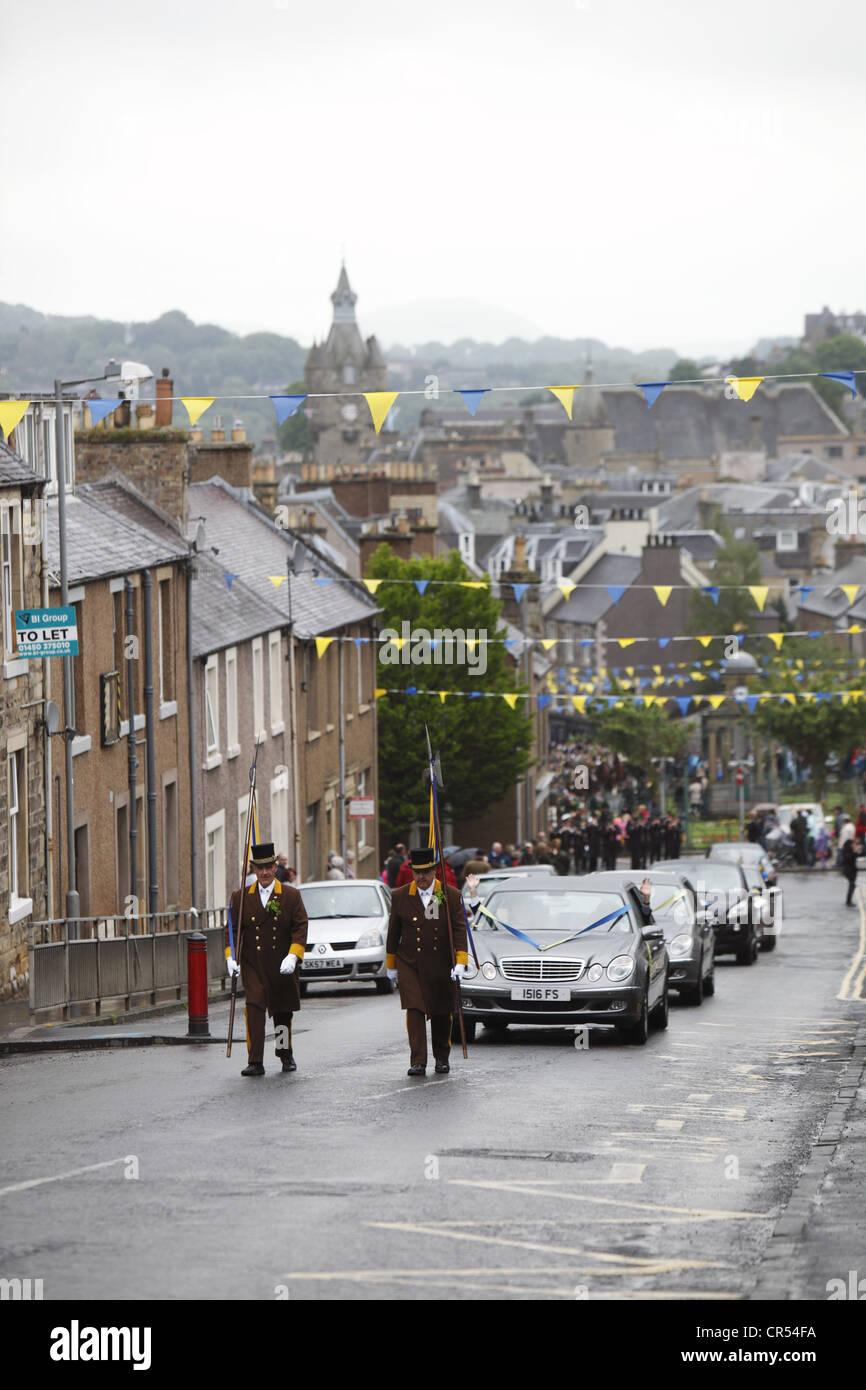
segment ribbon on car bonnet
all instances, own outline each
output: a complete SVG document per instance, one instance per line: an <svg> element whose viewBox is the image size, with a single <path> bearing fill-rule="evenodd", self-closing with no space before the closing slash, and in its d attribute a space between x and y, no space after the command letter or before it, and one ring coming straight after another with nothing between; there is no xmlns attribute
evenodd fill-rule
<svg viewBox="0 0 866 1390"><path fill-rule="evenodd" d="M625 905L588 925L573 934L544 946L540 945L518 929L512 927L494 916L485 906L481 905L478 910L491 920L496 927L500 927L526 942L542 953L573 940L585 933L593 930L608 923L612 923L628 912L629 908Z"/></svg>

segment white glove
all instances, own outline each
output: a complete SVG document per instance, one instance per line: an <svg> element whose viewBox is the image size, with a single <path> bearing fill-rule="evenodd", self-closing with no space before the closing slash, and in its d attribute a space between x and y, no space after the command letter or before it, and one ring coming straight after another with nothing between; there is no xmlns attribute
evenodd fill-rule
<svg viewBox="0 0 866 1390"><path fill-rule="evenodd" d="M451 977L452 981L457 981L461 980L465 972L466 967L462 964L457 964L451 972Z"/></svg>
<svg viewBox="0 0 866 1390"><path fill-rule="evenodd" d="M396 982L398 977L396 969L392 969L388 968L386 971L386 975L389 981Z"/></svg>
<svg viewBox="0 0 866 1390"><path fill-rule="evenodd" d="M240 974L240 969L237 963L233 957L229 956L226 960L228 976L231 978Z"/></svg>
<svg viewBox="0 0 866 1390"><path fill-rule="evenodd" d="M290 952L282 961L280 967L280 973L286 975L290 975L295 971L298 957Z"/></svg>

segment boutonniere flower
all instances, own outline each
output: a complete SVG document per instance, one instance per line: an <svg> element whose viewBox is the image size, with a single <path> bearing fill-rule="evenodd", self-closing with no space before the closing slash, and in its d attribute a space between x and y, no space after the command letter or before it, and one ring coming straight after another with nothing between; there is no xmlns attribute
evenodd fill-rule
<svg viewBox="0 0 866 1390"><path fill-rule="evenodd" d="M274 917L280 916L280 905L276 898L273 895L269 900L266 906L266 911Z"/></svg>
<svg viewBox="0 0 866 1390"><path fill-rule="evenodd" d="M444 904L445 900L445 895L441 885L437 880L436 882L434 892L434 897L438 904Z"/></svg>

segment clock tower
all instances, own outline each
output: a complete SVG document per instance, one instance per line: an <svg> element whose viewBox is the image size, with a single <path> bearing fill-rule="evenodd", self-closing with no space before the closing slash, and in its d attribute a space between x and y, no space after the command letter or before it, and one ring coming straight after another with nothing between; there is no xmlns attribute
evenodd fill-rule
<svg viewBox="0 0 866 1390"><path fill-rule="evenodd" d="M352 289L343 264L335 291L331 295L333 318L327 339L321 345L314 342L307 359L304 372L305 387L311 398L306 403L312 435L315 462L342 467L356 467L364 462L378 442L363 392L387 389L385 361L374 336L363 341L355 316L356 294Z"/></svg>

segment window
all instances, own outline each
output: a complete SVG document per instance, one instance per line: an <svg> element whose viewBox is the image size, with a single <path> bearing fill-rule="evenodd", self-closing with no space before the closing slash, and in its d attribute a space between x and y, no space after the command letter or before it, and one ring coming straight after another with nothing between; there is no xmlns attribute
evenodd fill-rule
<svg viewBox="0 0 866 1390"><path fill-rule="evenodd" d="M843 457L843 448L839 445L832 446L828 446L826 451L828 458L839 459Z"/></svg>
<svg viewBox="0 0 866 1390"><path fill-rule="evenodd" d="M13 902L26 896L27 868L26 841L26 802L24 798L26 785L24 763L25 753L23 749L9 754L7 759L9 840L9 869L10 897Z"/></svg>
<svg viewBox="0 0 866 1390"><path fill-rule="evenodd" d="M270 822L271 838L277 854L289 853L289 781L288 768L283 765L276 767L270 786Z"/></svg>
<svg viewBox="0 0 866 1390"><path fill-rule="evenodd" d="M319 878L318 866L319 864L318 845L321 801L308 805L306 816L306 871L305 876L308 881Z"/></svg>
<svg viewBox="0 0 866 1390"><path fill-rule="evenodd" d="M157 617L159 700L160 704L165 704L174 700L174 685L171 602L171 580L167 578L159 581L157 587Z"/></svg>
<svg viewBox="0 0 866 1390"><path fill-rule="evenodd" d="M284 728L282 709L282 644L281 633L277 631L269 634L268 640L269 662L269 689L271 734L276 735L282 732Z"/></svg>
<svg viewBox="0 0 866 1390"><path fill-rule="evenodd" d="M91 909L89 846L89 825L85 824L75 828L74 837L76 861L76 884L79 897L79 909L81 918L91 917ZM89 928L92 932L92 923Z"/></svg>
<svg viewBox="0 0 866 1390"><path fill-rule="evenodd" d="M128 796L122 799L116 798L115 805L116 860L117 884L117 910L119 914L124 914L126 907L126 899L131 894L130 877L130 844L129 805Z"/></svg>
<svg viewBox="0 0 866 1390"><path fill-rule="evenodd" d="M0 563L3 567L0 582L2 589L3 627L2 635L5 659L14 659L17 653L14 616L15 609L23 607L23 556L20 526L20 509L16 506L0 509Z"/></svg>
<svg viewBox="0 0 866 1390"><path fill-rule="evenodd" d="M225 823L225 811L221 810L205 820L206 907L210 909L224 906L226 902Z"/></svg>
<svg viewBox="0 0 866 1390"><path fill-rule="evenodd" d="M165 782L163 789L163 876L165 907L169 908L177 906L179 902L178 823L178 795L177 780L173 779Z"/></svg>
<svg viewBox="0 0 866 1390"><path fill-rule="evenodd" d="M101 741L101 746L108 746L120 740L121 703L120 672L116 670L100 675Z"/></svg>
<svg viewBox="0 0 866 1390"><path fill-rule="evenodd" d="M226 728L227 756L231 758L238 755L240 751L238 739L238 708L237 685L237 654L236 647L226 650L225 657L226 683Z"/></svg>
<svg viewBox="0 0 866 1390"><path fill-rule="evenodd" d="M207 659L205 670L205 717L206 749L209 766L219 755L219 715L218 692L218 657L214 656Z"/></svg>
<svg viewBox="0 0 866 1390"><path fill-rule="evenodd" d="M350 364L346 364L344 367L344 384L354 384L355 380L355 370L354 366Z"/></svg>
<svg viewBox="0 0 866 1390"><path fill-rule="evenodd" d="M265 732L263 653L263 642L261 638L255 638L252 644L252 667L254 735L256 739L260 738Z"/></svg>
<svg viewBox="0 0 866 1390"><path fill-rule="evenodd" d="M358 861L357 852L366 845L366 830L367 822L366 818L358 818L356 822L357 830L356 853L356 873L358 872L357 865ZM358 777L356 796L360 799L365 798L367 794L367 788L369 784L369 769L365 769Z"/></svg>
<svg viewBox="0 0 866 1390"><path fill-rule="evenodd" d="M356 664L357 686L357 706L359 707L365 703L364 697L363 680L363 671L364 653L366 644L356 639Z"/></svg>
<svg viewBox="0 0 866 1390"><path fill-rule="evenodd" d="M798 547L798 541L799 539L797 530L779 530L776 536L776 549L780 551L795 551Z"/></svg>

